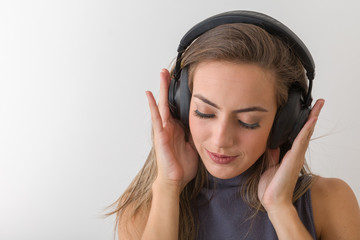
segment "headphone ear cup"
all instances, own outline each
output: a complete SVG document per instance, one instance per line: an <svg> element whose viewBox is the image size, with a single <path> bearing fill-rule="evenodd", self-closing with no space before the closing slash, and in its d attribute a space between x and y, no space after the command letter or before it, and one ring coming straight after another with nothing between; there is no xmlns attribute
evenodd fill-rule
<svg viewBox="0 0 360 240"><path fill-rule="evenodd" d="M302 91L297 88L290 88L288 100L284 106L280 109L278 111L276 115L270 135L269 140L270 149L274 149L286 143L291 145L303 126L306 122L308 118L310 111L309 107L304 107L302 96Z"/></svg>
<svg viewBox="0 0 360 240"><path fill-rule="evenodd" d="M304 126L308 119L310 113L310 109L309 108L305 108L300 111L300 115L299 116L295 126L294 126L293 130L290 135L289 138L291 142L292 143L295 139L297 135L298 135L302 128Z"/></svg>
<svg viewBox="0 0 360 240"><path fill-rule="evenodd" d="M178 83L178 81L173 78L172 78L170 82L168 94L168 103L170 112L174 118L179 118L178 116L178 112L177 110L175 97Z"/></svg>
<svg viewBox="0 0 360 240"><path fill-rule="evenodd" d="M181 71L179 79L177 80L173 78L170 83L169 90L169 96L168 96L170 112L171 112L174 118L179 119L183 123L185 127L189 128L189 113L190 107L191 93L188 86L188 69L184 67Z"/></svg>

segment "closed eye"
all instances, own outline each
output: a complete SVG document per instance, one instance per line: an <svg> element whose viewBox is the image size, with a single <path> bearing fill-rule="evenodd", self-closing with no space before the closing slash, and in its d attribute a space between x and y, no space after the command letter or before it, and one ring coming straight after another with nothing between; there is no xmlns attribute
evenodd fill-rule
<svg viewBox="0 0 360 240"><path fill-rule="evenodd" d="M248 129L252 130L257 128L260 127L259 123L256 123L252 124L246 123L240 120L238 120L238 123L243 127L247 129ZM197 110L195 110L194 113L195 116L200 118L203 119L207 119L215 117L215 114L206 114L201 112Z"/></svg>
<svg viewBox="0 0 360 240"><path fill-rule="evenodd" d="M243 127L247 129L253 130L259 127L260 127L259 123L250 124L243 122L240 120L238 120L239 124Z"/></svg>
<svg viewBox="0 0 360 240"><path fill-rule="evenodd" d="M215 114L209 114L201 113L200 111L196 110L194 112L195 116L199 117L200 118L210 118L215 117Z"/></svg>

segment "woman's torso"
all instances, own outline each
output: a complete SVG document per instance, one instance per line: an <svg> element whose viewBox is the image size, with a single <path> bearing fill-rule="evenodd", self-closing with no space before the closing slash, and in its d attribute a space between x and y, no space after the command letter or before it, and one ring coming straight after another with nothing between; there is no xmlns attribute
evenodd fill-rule
<svg viewBox="0 0 360 240"><path fill-rule="evenodd" d="M240 195L239 191L243 176L241 175L234 178L225 180L220 179L216 179L212 177L209 178L209 187L203 188L197 199L195 207L198 215L197 225L198 229L197 239L201 240L240 239L254 239L258 240L265 239L267 240L278 239L275 231L268 217L266 212L259 211L254 215L254 210L249 207L243 200ZM314 239L316 239L316 235L312 211L310 190L309 188L294 204L301 220Z"/></svg>

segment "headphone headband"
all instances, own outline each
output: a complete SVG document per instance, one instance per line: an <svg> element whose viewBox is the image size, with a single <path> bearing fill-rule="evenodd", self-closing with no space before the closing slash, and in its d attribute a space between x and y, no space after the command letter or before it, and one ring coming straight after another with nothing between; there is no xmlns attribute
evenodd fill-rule
<svg viewBox="0 0 360 240"><path fill-rule="evenodd" d="M181 67L181 58L182 54L193 41L205 32L216 27L224 24L241 23L252 24L262 28L269 33L279 37L288 44L300 60L306 71L306 74L309 81L309 86L308 93L305 100L305 105L310 106L312 101L311 95L312 83L315 73L315 66L314 61L308 49L298 36L287 27L275 19L262 13L238 10L236 11L232 11L219 14L206 19L197 24L188 31L181 40L177 50L178 54L174 71L174 78L179 80Z"/></svg>

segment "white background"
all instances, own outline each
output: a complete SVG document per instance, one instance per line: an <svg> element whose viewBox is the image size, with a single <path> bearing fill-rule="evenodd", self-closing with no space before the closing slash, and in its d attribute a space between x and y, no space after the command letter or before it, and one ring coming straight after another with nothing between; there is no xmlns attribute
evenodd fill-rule
<svg viewBox="0 0 360 240"><path fill-rule="evenodd" d="M102 219L103 209L117 199L143 164L150 147L150 117L144 92L151 89L158 96L159 71L164 67L169 67L176 54L177 45L185 32L196 23L207 17L227 10L242 9L260 11L276 18L287 25L306 43L316 62L316 74L313 93L314 98L326 98L326 104L319 119L315 137L324 136L311 142L308 159L314 172L327 177L336 177L346 180L360 200L359 118L360 17L358 1L287 1L268 1L242 0L224 1L192 0L174 1L165 0L151 1L111 1L99 0L19 1L0 1L0 238L5 240L28 239L113 239L113 218Z"/></svg>

